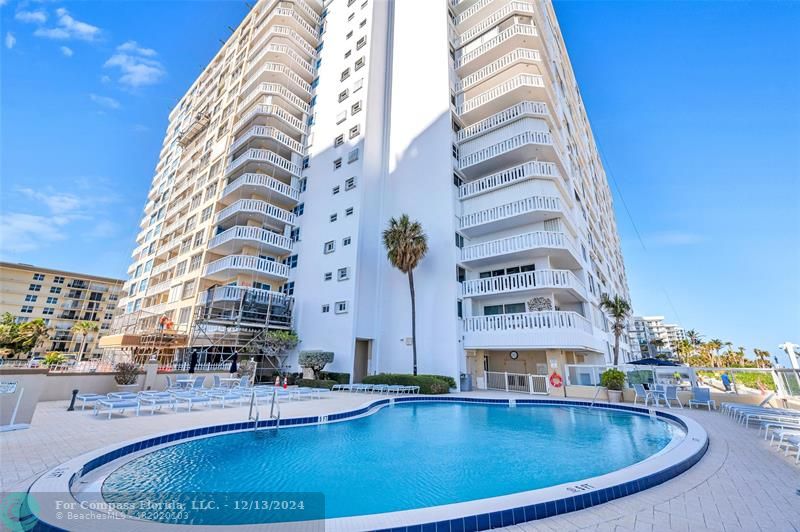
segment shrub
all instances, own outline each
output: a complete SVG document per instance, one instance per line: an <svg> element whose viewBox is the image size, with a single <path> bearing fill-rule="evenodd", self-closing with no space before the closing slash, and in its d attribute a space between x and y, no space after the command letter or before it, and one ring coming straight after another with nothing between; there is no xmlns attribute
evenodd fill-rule
<svg viewBox="0 0 800 532"><path fill-rule="evenodd" d="M334 353L325 351L301 351L299 354L298 361L299 365L303 367L312 369L316 378L325 366L325 365L334 361Z"/></svg>
<svg viewBox="0 0 800 532"><path fill-rule="evenodd" d="M625 373L615 368L609 368L600 375L600 379L601 385L605 387L609 390L622 391L625 381Z"/></svg>
<svg viewBox="0 0 800 532"><path fill-rule="evenodd" d="M391 374L379 374L365 377L362 382L366 384L382 384L393 385L416 386L420 386L420 393L427 394L444 394L449 393L450 386L449 382L440 377L429 375Z"/></svg>
<svg viewBox="0 0 800 532"><path fill-rule="evenodd" d="M339 384L349 384L350 380L350 373L328 372L322 371L319 375L320 379L325 380L331 380L335 381Z"/></svg>
<svg viewBox="0 0 800 532"><path fill-rule="evenodd" d="M42 365L47 366L51 366L61 364L66 361L66 357L62 354L58 352L50 352L45 355Z"/></svg>
<svg viewBox="0 0 800 532"><path fill-rule="evenodd" d="M765 388L774 391L777 389L771 374L765 372L763 373L759 372L747 373L737 372L732 374L736 383L754 389L758 389L758 382L761 381Z"/></svg>
<svg viewBox="0 0 800 532"><path fill-rule="evenodd" d="M316 379L298 379L296 383L297 385L302 387L321 388L325 388L330 389L336 384L338 384L337 381L332 380Z"/></svg>
<svg viewBox="0 0 800 532"><path fill-rule="evenodd" d="M132 362L121 362L115 365L116 376L115 374L115 380L118 385L130 385L135 384L139 373L139 366Z"/></svg>
<svg viewBox="0 0 800 532"><path fill-rule="evenodd" d="M430 375L426 374L424 375L420 375L418 376L426 377L430 377L445 381L448 384L449 388L455 388L457 387L455 379L453 377L440 375Z"/></svg>

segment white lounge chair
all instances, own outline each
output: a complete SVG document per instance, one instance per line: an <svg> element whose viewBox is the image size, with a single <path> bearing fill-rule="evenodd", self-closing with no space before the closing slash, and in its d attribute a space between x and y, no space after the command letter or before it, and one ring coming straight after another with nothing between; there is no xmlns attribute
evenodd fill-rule
<svg viewBox="0 0 800 532"><path fill-rule="evenodd" d="M79 394L75 397L82 402L81 411L85 410L85 406L89 403L94 403L98 401L98 400L107 399L107 395L96 394L90 393L85 394Z"/></svg>
<svg viewBox="0 0 800 532"><path fill-rule="evenodd" d="M175 400L173 395L167 392L144 392L140 394L139 399L140 407L150 405L151 415L153 415L157 406L159 410L165 405L173 408Z"/></svg>
<svg viewBox="0 0 800 532"><path fill-rule="evenodd" d="M173 407L176 412L181 404L185 404L190 412L195 404L204 404L208 403L212 400L205 395L197 393L185 392L187 393L179 393L173 394L175 401Z"/></svg>
<svg viewBox="0 0 800 532"><path fill-rule="evenodd" d="M118 411L123 414L127 410L134 409L138 417L139 413L140 405L138 398L134 399L121 399L106 398L97 401L94 405L94 415L98 415L102 411L108 411L108 419L112 417L113 412Z"/></svg>

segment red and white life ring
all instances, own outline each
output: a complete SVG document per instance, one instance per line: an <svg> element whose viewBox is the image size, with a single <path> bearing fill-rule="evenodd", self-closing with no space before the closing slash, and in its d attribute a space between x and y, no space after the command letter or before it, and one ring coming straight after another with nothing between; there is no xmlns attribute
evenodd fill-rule
<svg viewBox="0 0 800 532"><path fill-rule="evenodd" d="M563 380L561 376L557 373L555 371L550 375L549 380L550 385L554 387L555 388L560 388L563 384Z"/></svg>

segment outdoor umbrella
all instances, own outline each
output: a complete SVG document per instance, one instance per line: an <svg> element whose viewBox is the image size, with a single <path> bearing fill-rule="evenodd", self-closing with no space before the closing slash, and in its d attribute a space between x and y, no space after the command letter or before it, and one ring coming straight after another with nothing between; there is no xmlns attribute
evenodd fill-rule
<svg viewBox="0 0 800 532"><path fill-rule="evenodd" d="M668 360L664 360L656 358L646 358L629 362L629 364L634 365L659 366L678 366L678 364Z"/></svg>
<svg viewBox="0 0 800 532"><path fill-rule="evenodd" d="M197 365L198 359L198 353L196 349L191 350L191 356L190 361L189 368L188 372L191 374L195 373L196 363Z"/></svg>
<svg viewBox="0 0 800 532"><path fill-rule="evenodd" d="M232 358L231 366L229 372L232 374L237 372L238 370L237 366L238 352L234 352Z"/></svg>

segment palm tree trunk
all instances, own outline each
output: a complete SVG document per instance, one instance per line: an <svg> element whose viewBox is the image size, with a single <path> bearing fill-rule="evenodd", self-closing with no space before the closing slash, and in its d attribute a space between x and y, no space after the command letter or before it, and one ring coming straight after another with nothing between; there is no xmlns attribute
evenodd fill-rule
<svg viewBox="0 0 800 532"><path fill-rule="evenodd" d="M613 359L614 366L618 366L619 350L619 340L621 333L618 329L619 328L615 327L615 333L614 356L614 361Z"/></svg>
<svg viewBox="0 0 800 532"><path fill-rule="evenodd" d="M411 302L412 332L412 341L413 363L413 375L417 376L417 359L416 336L416 323L415 300L415 292L413 276L413 270L409 270L408 274Z"/></svg>
<svg viewBox="0 0 800 532"><path fill-rule="evenodd" d="M84 353L85 346L86 340L86 336L85 333L82 337L81 345L79 354L78 359L79 362L82 361Z"/></svg>

